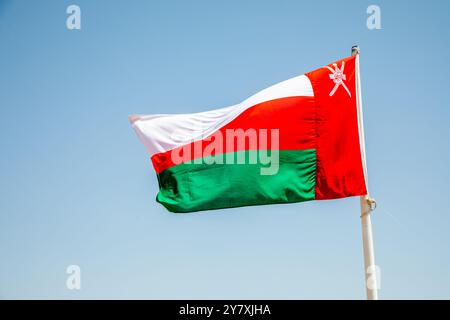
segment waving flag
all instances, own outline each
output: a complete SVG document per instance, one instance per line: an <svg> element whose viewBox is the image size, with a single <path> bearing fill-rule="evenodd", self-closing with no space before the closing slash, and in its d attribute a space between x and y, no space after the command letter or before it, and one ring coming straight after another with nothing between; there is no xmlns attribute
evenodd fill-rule
<svg viewBox="0 0 450 320"><path fill-rule="evenodd" d="M359 117L356 100L355 62L356 58L352 56L305 74L279 83L257 93L239 104L216 110L190 114L130 115L130 121L140 139L147 149L157 175L160 189L156 200L173 212L185 212L253 205L297 202L367 195L367 190L362 158Z"/></svg>

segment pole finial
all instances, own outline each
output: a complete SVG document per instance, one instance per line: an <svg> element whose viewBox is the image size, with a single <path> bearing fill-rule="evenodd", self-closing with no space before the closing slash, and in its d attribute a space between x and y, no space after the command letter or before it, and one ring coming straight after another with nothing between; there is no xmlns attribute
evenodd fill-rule
<svg viewBox="0 0 450 320"><path fill-rule="evenodd" d="M357 45L353 45L355 46L352 46L351 50L352 56L355 56L359 54L360 53L359 46Z"/></svg>

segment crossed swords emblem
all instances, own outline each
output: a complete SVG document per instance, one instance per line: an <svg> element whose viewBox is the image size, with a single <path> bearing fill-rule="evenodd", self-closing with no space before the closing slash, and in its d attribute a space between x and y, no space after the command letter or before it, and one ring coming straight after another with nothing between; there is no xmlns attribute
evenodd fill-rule
<svg viewBox="0 0 450 320"><path fill-rule="evenodd" d="M334 69L334 71L331 67L327 66L323 67L326 68L331 72L332 72L329 76L332 81L336 84L329 94L329 96L333 96L334 94L341 85L346 91L349 95L351 98L351 93L350 91L344 82L345 79L346 81L346 76L344 73L345 62L343 61L340 68L338 67L336 63L333 63Z"/></svg>

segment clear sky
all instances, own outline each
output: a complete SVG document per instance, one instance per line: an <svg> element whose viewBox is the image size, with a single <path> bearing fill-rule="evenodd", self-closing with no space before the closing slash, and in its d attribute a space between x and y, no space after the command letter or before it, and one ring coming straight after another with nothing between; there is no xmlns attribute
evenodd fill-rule
<svg viewBox="0 0 450 320"><path fill-rule="evenodd" d="M381 269L380 298L450 298L450 262L449 147L450 1L119 1L93 0L0 1L0 298L169 298L365 299L362 248L358 198L296 204L247 207L182 215L169 213L155 201L158 182L145 150L127 121L129 113L184 113L202 111L231 105L270 85L350 55L351 46L358 43L361 49L361 68L370 193L379 203L373 217L376 260ZM66 29L66 7L74 3L81 7L81 30ZM82 290L66 289L67 265L80 265ZM366 8L371 4L380 5L382 30L368 30Z"/></svg>

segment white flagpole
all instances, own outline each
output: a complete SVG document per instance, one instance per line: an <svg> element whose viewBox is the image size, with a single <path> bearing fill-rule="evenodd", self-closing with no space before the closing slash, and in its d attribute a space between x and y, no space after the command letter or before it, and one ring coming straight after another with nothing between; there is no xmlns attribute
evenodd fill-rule
<svg viewBox="0 0 450 320"><path fill-rule="evenodd" d="M378 289L377 272L374 255L373 237L372 232L371 213L373 209L372 205L376 204L374 200L369 197L369 193L365 196L361 196L360 199L361 212L362 234L365 271L365 281L366 295L368 300L378 300ZM360 52L358 46L352 46L352 56L356 56L356 63L355 67L356 71L356 96L357 102L359 134L362 160L366 186L368 186L365 148L363 120L361 92L360 70L359 67L359 56Z"/></svg>

